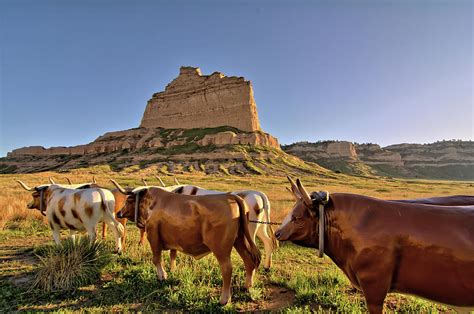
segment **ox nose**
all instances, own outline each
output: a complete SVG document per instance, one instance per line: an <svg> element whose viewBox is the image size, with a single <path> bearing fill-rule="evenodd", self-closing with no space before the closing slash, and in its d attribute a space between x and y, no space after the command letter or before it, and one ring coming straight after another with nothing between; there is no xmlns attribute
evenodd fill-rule
<svg viewBox="0 0 474 314"><path fill-rule="evenodd" d="M119 217L120 219L124 217L123 216L122 211L119 211L119 213L118 211L116 215L118 219Z"/></svg>

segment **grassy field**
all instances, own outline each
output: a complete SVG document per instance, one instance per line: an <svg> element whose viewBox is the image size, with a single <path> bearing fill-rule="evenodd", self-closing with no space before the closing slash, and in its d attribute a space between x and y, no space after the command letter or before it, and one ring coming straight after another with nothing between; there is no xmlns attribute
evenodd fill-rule
<svg viewBox="0 0 474 314"><path fill-rule="evenodd" d="M112 257L95 283L70 291L45 292L30 287L40 261L34 254L52 243L51 232L40 214L25 207L32 197L13 180L20 179L31 186L47 183L48 177L53 176L57 182L65 182L66 174L48 173L18 175L0 175L0 310L5 311L80 311L141 310L145 311L168 310L199 311L245 311L272 310L293 313L334 310L346 312L362 312L366 310L362 295L353 289L344 275L328 258L318 259L315 250L307 249L284 243L276 252L272 269L266 273L261 267L257 273L255 285L249 292L244 290L244 273L242 260L233 251L233 302L225 307L218 306L221 278L218 263L211 255L198 261L182 254L178 255L177 270L169 275L168 280L161 283L157 281L154 267L151 261L151 251L148 246L138 247L138 230L133 224L126 225L129 232L124 254ZM409 198L461 194L474 194L474 182L433 181L354 177L338 174L332 176L301 178L308 190L326 190L330 192L352 192L386 199ZM195 184L206 188L223 190L256 189L267 193L272 205L272 221L281 221L293 204L292 197L285 189L287 179L279 177L250 176L246 177L187 175L177 177L184 184ZM123 185L141 185L140 178L146 178L149 184L159 184L148 170L114 173L99 167L85 170L76 170L66 175L76 182L89 182L94 174L100 184L111 187L108 178L113 178ZM395 294L390 294L385 303L386 310L406 312L453 312L449 309L412 297ZM108 234L107 244L113 247L112 235ZM164 182L172 184L172 177L163 177ZM168 254L164 254L168 270Z"/></svg>

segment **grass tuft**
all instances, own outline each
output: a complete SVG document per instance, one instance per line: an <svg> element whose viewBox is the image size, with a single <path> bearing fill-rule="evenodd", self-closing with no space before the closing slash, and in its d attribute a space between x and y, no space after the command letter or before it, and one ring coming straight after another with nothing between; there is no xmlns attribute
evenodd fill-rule
<svg viewBox="0 0 474 314"><path fill-rule="evenodd" d="M82 237L74 241L68 239L62 242L62 246L53 245L43 246L36 249L36 253L40 259L41 263L36 273L32 287L46 291L68 290L77 288L92 283L100 278L101 270L108 264L111 259L110 249L103 243L98 241L91 243L87 237Z"/></svg>

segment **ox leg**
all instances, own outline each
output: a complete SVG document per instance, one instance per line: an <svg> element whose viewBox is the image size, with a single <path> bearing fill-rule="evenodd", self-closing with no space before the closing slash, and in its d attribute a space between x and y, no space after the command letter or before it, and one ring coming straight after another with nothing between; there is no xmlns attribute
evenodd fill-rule
<svg viewBox="0 0 474 314"><path fill-rule="evenodd" d="M176 263L177 251L175 250L170 250L170 271L173 272L176 268Z"/></svg>
<svg viewBox="0 0 474 314"><path fill-rule="evenodd" d="M238 253L241 257L244 263L246 272L246 277L245 286L248 290L253 284L253 277L255 272L256 266L252 258L247 245L243 236L239 236L236 240L234 246Z"/></svg>
<svg viewBox="0 0 474 314"><path fill-rule="evenodd" d="M102 234L102 240L105 240L106 238L107 229L107 225L104 221L103 223Z"/></svg>
<svg viewBox="0 0 474 314"><path fill-rule="evenodd" d="M220 301L218 302L222 305L225 305L231 301L231 284L232 270L232 266L230 257L230 253L228 256L221 256L216 255L217 260L218 260L223 278L223 283L222 287Z"/></svg>
<svg viewBox="0 0 474 314"><path fill-rule="evenodd" d="M264 267L266 270L270 269L270 268L272 264L273 242L270 236L268 235L267 230L264 225L261 225L257 230L257 234L258 238L262 241L264 245L265 255Z"/></svg>
<svg viewBox="0 0 474 314"><path fill-rule="evenodd" d="M146 230L144 229L140 229L140 237L139 244L140 246L144 245L146 233Z"/></svg>
<svg viewBox="0 0 474 314"><path fill-rule="evenodd" d="M153 255L153 259L152 260L156 268L158 280L166 280L167 278L167 274L163 267L162 262L162 247L161 242L159 238L159 233L158 228L156 228L150 227L154 230L146 233Z"/></svg>
<svg viewBox="0 0 474 314"><path fill-rule="evenodd" d="M392 252L383 251L367 252L362 251L360 255L353 264L353 267L358 270L356 275L359 282L360 287L363 291L368 309L371 314L379 314L383 312L383 306L385 298L390 288L394 266L390 259L385 262L377 257L382 256L390 256Z"/></svg>
<svg viewBox="0 0 474 314"><path fill-rule="evenodd" d="M121 239L122 249L126 248L125 247L125 241L127 230L126 232L127 228L126 230L126 224L128 219L124 218L118 219L117 217L117 221L121 223L124 227L123 237L122 235Z"/></svg>
<svg viewBox="0 0 474 314"><path fill-rule="evenodd" d="M96 228L90 228L92 229L88 229L87 231L89 238L90 242L93 243L96 241L97 237L97 233Z"/></svg>
<svg viewBox="0 0 474 314"><path fill-rule="evenodd" d="M211 232L203 236L203 242L213 253L217 260L218 260L223 278L223 282L220 300L220 304L224 305L231 301L231 283L232 271L231 256L232 248L235 242L236 237L238 233L238 225L234 224L234 225L225 226L217 228L213 228Z"/></svg>
<svg viewBox="0 0 474 314"><path fill-rule="evenodd" d="M360 285L365 297L367 306L370 314L379 314L383 313L383 306L385 297L390 287L385 287L385 285L381 285L380 279L384 277L382 274L380 277L368 279L364 279L360 281Z"/></svg>
<svg viewBox="0 0 474 314"><path fill-rule="evenodd" d="M54 228L53 231L53 238L55 242L57 245L61 245L60 238L60 230L56 228Z"/></svg>
<svg viewBox="0 0 474 314"><path fill-rule="evenodd" d="M115 251L118 255L119 254L122 252L122 247L121 236L119 231L117 228L117 227L113 221L111 221L107 223L109 225L113 232L116 245L115 246Z"/></svg>
<svg viewBox="0 0 474 314"><path fill-rule="evenodd" d="M70 233L70 237L72 240L74 244L76 241L76 236L77 232L76 230L72 230L71 228Z"/></svg>

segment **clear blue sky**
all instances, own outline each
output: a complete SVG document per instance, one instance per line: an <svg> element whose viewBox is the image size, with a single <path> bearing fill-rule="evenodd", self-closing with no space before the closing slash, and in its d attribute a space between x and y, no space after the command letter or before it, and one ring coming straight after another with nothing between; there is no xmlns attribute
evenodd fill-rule
<svg viewBox="0 0 474 314"><path fill-rule="evenodd" d="M378 143L382 145L405 142L431 142L443 139L473 139L473 5L473 1L387 1L218 1L76 1L0 0L0 91L1 117L0 157L15 148L32 145L67 146L87 143L106 132L137 127L148 99L176 76L181 65L199 66L206 75L219 70L227 75L244 76L252 81L262 127L285 143L331 139Z"/></svg>

